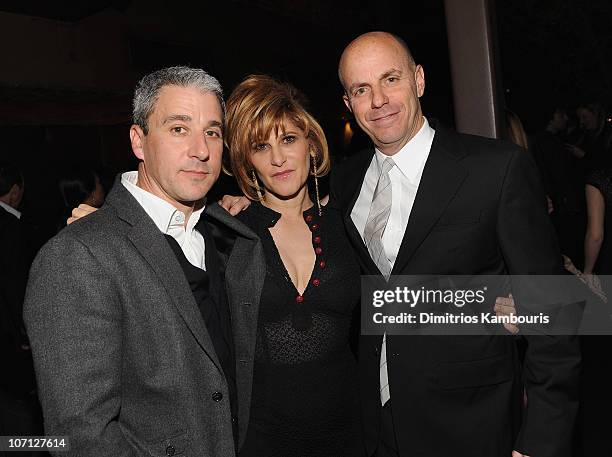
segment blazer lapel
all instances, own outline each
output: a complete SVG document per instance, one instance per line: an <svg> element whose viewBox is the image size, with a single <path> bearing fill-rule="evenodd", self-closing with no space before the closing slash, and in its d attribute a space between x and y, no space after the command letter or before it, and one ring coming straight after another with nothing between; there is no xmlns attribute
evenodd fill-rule
<svg viewBox="0 0 612 457"><path fill-rule="evenodd" d="M416 250L429 233L436 222L445 210L467 176L467 171L460 165L459 160L466 154L456 141L452 146L449 138L452 134L441 128L436 128L436 132L430 153L424 169L415 200L392 273L396 275L402 272Z"/></svg>
<svg viewBox="0 0 612 457"><path fill-rule="evenodd" d="M236 349L251 347L253 355L256 338L257 322L260 296L266 272L265 256L258 236L251 230L216 204L207 207L206 212L212 225L208 227L213 235L222 260L221 267L225 274L225 282L232 319Z"/></svg>
<svg viewBox="0 0 612 457"><path fill-rule="evenodd" d="M215 302L219 303L220 299L221 271L219 257L217 253L214 239L211 234L206 221L206 214L202 214L196 228L202 235L205 241L205 263L210 282L210 296Z"/></svg>
<svg viewBox="0 0 612 457"><path fill-rule="evenodd" d="M220 254L221 268L225 268L225 282L232 319L233 336L236 359L236 381L239 409L239 439L238 448L244 443L250 411L252 380L260 299L266 273L265 255L260 241L255 233L216 204L211 204L206 210L210 229Z"/></svg>
<svg viewBox="0 0 612 457"><path fill-rule="evenodd" d="M106 202L116 208L119 217L132 226L127 236L155 273L159 280L164 286L173 304L189 329L207 355L214 363L221 373L223 372L212 342L183 271L166 239L144 210L121 183L119 176Z"/></svg>
<svg viewBox="0 0 612 457"><path fill-rule="evenodd" d="M222 262L220 253L216 245L215 237L211 234L210 216L206 211L201 215L201 219L196 227L204 237L206 246L205 256L206 260L206 266L210 282L210 296L220 311L227 314L221 318L229 317L227 322L229 334L224 333L223 337L235 358L234 332L232 327L233 311L228 301L224 278L225 274L225 267Z"/></svg>

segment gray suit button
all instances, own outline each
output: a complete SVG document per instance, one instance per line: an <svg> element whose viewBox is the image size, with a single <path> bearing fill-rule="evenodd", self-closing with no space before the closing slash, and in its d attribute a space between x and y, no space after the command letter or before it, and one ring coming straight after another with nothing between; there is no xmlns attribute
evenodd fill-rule
<svg viewBox="0 0 612 457"><path fill-rule="evenodd" d="M169 444L166 448L166 455L168 456L172 456L174 455L176 451L174 446L170 445Z"/></svg>
<svg viewBox="0 0 612 457"><path fill-rule="evenodd" d="M223 394L220 392L214 392L212 395L212 399L216 402L218 402L222 400L223 398Z"/></svg>

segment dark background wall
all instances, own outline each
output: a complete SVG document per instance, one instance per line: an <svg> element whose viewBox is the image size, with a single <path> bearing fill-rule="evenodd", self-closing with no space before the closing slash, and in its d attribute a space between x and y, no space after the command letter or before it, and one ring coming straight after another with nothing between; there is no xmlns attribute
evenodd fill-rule
<svg viewBox="0 0 612 457"><path fill-rule="evenodd" d="M608 0L497 0L497 17L502 63L502 72L507 104L519 114L529 130L542 128L546 125L549 107L561 104L571 107L583 102L600 101L609 108L612 101L612 34L609 29L612 22L612 3Z"/></svg>
<svg viewBox="0 0 612 457"><path fill-rule="evenodd" d="M427 86L422 102L427 115L453 125L453 108L443 0L416 2L396 0L254 0L195 1L143 0L35 1L1 0L0 5L0 51L3 61L0 73L0 158L10 158L25 167L27 184L24 211L35 213L50 235L55 230L58 209L57 178L67 164L82 164L99 170L109 183L117 172L137 166L128 143L131 92L137 79L149 71L165 66L183 64L202 67L219 78L228 94L243 77L252 72L264 72L291 81L309 97L311 110L325 127L334 159L338 161L367 142L344 107L336 71L338 58L344 46L357 35L368 30L387 30L402 36L410 45L417 61L425 67ZM612 14L610 2L603 0L497 0L496 11L502 77L507 104L522 117L529 131L542 127L550 106L594 99L609 100L611 96L610 69L612 41L607 30ZM343 134L347 120L355 133L350 145L344 144ZM223 179L217 191L232 190L230 179Z"/></svg>

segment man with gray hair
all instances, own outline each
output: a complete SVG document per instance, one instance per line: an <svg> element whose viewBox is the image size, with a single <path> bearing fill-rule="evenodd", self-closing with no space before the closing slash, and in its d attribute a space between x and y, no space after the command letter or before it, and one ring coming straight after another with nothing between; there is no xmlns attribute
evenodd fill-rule
<svg viewBox="0 0 612 457"><path fill-rule="evenodd" d="M130 135L132 150L140 162L137 171L120 174L102 209L63 230L40 251L31 271L24 314L33 354L47 434L68 436L69 456L160 456L187 455L233 457L248 420L256 317L265 268L260 241L253 233L215 203L206 204L205 197L221 171L224 105L219 81L200 69L174 66L146 75L136 87Z"/></svg>

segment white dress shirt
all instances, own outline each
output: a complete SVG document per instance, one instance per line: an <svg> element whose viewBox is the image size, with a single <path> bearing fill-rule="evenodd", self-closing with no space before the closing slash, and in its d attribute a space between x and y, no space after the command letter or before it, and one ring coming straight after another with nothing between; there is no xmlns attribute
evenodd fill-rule
<svg viewBox="0 0 612 457"><path fill-rule="evenodd" d="M4 208L5 210L19 219L21 218L21 212L17 210L11 206L1 201L0 202L0 207Z"/></svg>
<svg viewBox="0 0 612 457"><path fill-rule="evenodd" d="M374 192L378 182L384 160L388 157L392 158L396 165L389 172L392 189L392 199L391 210L387 224L382 237L383 248L392 267L393 267L405 232L427 159L429 155L435 132L429 125L427 119L423 118L424 122L421 128L417 133L402 149L392 156L387 156L377 149L366 172L359 196L351 213L351 217L362 239Z"/></svg>
<svg viewBox="0 0 612 457"><path fill-rule="evenodd" d="M201 233L195 227L199 220L204 207L192 213L185 227L186 215L172 205L159 197L137 186L138 171L122 173L121 183L134 197L143 208L162 233L170 235L177 241L185 256L192 265L205 270L205 242Z"/></svg>

